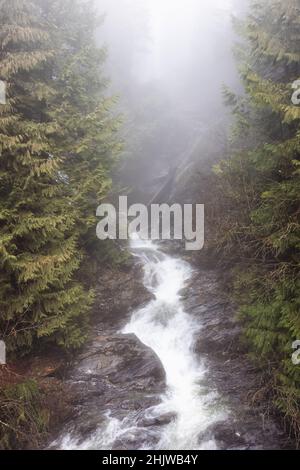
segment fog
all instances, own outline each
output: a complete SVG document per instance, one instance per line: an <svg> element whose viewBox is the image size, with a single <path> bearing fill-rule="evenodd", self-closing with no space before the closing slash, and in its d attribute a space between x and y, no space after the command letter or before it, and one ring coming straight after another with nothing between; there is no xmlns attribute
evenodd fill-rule
<svg viewBox="0 0 300 470"><path fill-rule="evenodd" d="M172 168L185 166L192 160L200 164L219 148L217 144L228 129L227 112L223 105L222 88L224 84L233 89L238 89L239 83L232 50L235 39L232 24L232 15L239 15L245 2L233 0L97 0L99 12L105 13L105 19L99 34L99 43L107 45L108 57L106 69L111 81L111 91L119 96L119 109L125 117L123 130L126 143L126 147L120 173L122 181L130 186L143 191L154 190L155 182ZM216 144L212 150L211 133L215 135Z"/></svg>

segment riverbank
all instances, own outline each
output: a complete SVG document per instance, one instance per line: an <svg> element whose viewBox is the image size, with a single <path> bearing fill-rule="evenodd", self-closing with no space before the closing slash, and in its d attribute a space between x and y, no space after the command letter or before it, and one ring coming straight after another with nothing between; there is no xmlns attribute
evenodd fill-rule
<svg viewBox="0 0 300 470"><path fill-rule="evenodd" d="M77 352L73 356L65 354L60 350L52 348L47 351L41 351L19 360L0 367L0 388L13 395L15 388L22 386L26 392L27 384L33 384L37 392L36 396L31 400L27 398L18 405L18 411L21 405L27 407L38 401L38 405L34 411L34 415L39 414L44 420L44 424L39 430L34 421L33 428L19 424L18 428L10 430L13 437L13 447L19 449L33 449L44 448L67 422L75 418L77 414L78 403L82 400L83 390L78 389L68 378L75 364L94 341L98 341L100 348L107 347L113 342L113 337L134 308L149 300L151 296L142 284L142 267L131 258L117 268L107 270L98 273L99 282L96 291L96 298L92 315L90 339L82 350ZM40 416L35 416L37 422Z"/></svg>
<svg viewBox="0 0 300 470"><path fill-rule="evenodd" d="M139 309L139 317L145 315L149 305L153 305L153 295L139 283L140 294L133 299L125 285L121 291L127 300L131 299L133 308L123 309L122 304L114 307L115 297L113 283L110 290L103 284L98 294L102 307L101 322L97 323L96 315L92 339L64 379L72 386L76 397L73 403L73 414L60 432L56 432L56 438L51 443L52 448L75 449L119 449L156 448L162 440L161 436L185 424L185 434L189 426L189 390L185 390L178 412L183 412L187 422L180 421L175 409L164 405L164 397L170 386L170 378L165 361L158 346L158 355L140 341L135 334L126 335L118 333L130 319L132 312L143 303L145 308ZM198 387L199 399L192 414L200 413L199 425L195 422L195 430L193 448L244 449L285 449L293 446L287 435L280 427L274 416L266 412L266 402L252 399L255 391L259 390L260 371L254 368L240 342L240 327L234 318L234 309L221 289L220 272L210 269L201 270L193 268L193 275L179 295L192 325L198 325L191 357L196 357L202 371L198 379L192 378L192 386ZM128 270L137 270L133 279L142 281L141 265L137 263ZM156 320L166 325L174 319L164 317ZM126 329L143 336L137 325ZM185 366L195 367L198 372L198 366L183 358ZM103 300L104 292L108 293L108 302ZM179 359L174 366L180 368ZM162 255L157 254L157 263ZM187 389L189 383L183 380ZM103 307L107 312L103 317ZM146 249L145 256L150 255Z"/></svg>
<svg viewBox="0 0 300 470"><path fill-rule="evenodd" d="M295 448L294 443L283 428L283 424L279 416L275 414L274 409L264 393L264 371L255 366L249 357L247 348L243 344L241 326L236 317L236 312L233 304L229 301L227 293L224 289L224 272L215 268L210 270L207 266L204 270L196 269L190 283L182 293L187 311L192 315L201 318L202 327L197 338L195 349L199 357L204 357L209 371L208 380L208 387L216 390L222 397L229 412L225 423L218 423L206 431L216 438L219 449L262 450L269 450Z"/></svg>
<svg viewBox="0 0 300 470"><path fill-rule="evenodd" d="M48 434L43 434L41 439L26 443L26 448L100 448L104 447L123 450L157 446L161 432L177 420L175 410L161 407L163 397L167 390L166 367L155 352L144 344L133 334L124 335L120 333L130 321L133 312L145 307L154 300L155 296L144 284L143 266L140 258L135 257L117 270L107 271L100 278L94 310L90 340L72 361L57 352L41 357L37 356L20 362L14 372L20 378L29 378L37 382L42 396L42 405L49 415ZM192 266L191 277L180 291L180 297L184 310L196 328L195 340L191 342L194 356L202 367L200 392L212 400L214 415L224 415L222 419L207 421L204 427L199 426L197 437L198 442L214 443L218 449L284 449L294 447L266 402L265 395L258 393L262 387L262 372L252 365L240 340L241 332L233 307L222 287L221 271L207 267L203 270ZM206 408L205 400L195 408L201 413ZM128 432L133 419L138 432ZM160 409L160 413L150 414L144 410ZM183 406L188 394L188 389L182 396ZM163 323L173 319L160 318ZM172 251L171 259L178 259ZM194 366L188 360L184 365ZM116 437L111 448L112 435Z"/></svg>

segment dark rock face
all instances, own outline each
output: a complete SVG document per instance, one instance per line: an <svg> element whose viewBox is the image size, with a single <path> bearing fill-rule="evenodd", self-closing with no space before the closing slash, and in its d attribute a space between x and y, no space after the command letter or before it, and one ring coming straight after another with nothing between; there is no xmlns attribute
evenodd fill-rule
<svg viewBox="0 0 300 470"><path fill-rule="evenodd" d="M96 301L94 307L93 321L96 326L100 323L105 323L106 327L115 330L122 328L128 321L133 311L150 301L154 296L147 290L143 284L143 269L139 262L131 262L129 266L127 265L118 271L111 271L107 270L103 274L99 274L99 284L96 290Z"/></svg>
<svg viewBox="0 0 300 470"><path fill-rule="evenodd" d="M97 335L92 342L77 360L68 378L72 386L73 394L75 391L74 414L70 423L70 429L76 429L77 438L84 440L96 431L104 420L106 414L109 409L112 416L121 420L130 413L138 413L160 402L159 396L165 390L165 372L156 354L150 349L145 346L133 335L121 335L112 333L111 335ZM63 432L68 432L68 425Z"/></svg>
<svg viewBox="0 0 300 470"><path fill-rule="evenodd" d="M172 413L168 413L163 415L149 418L144 417L143 416L139 422L139 424L143 427L161 426L169 424L174 420L176 419L176 414Z"/></svg>
<svg viewBox="0 0 300 470"><path fill-rule="evenodd" d="M241 344L241 328L235 317L234 307L228 302L225 293L221 291L217 271L196 271L193 278L182 294L187 312L198 317L202 326L195 345L195 351L200 357L205 359L209 370L207 378L210 389L217 390L224 399L226 405L230 412L229 418L223 423L217 423L206 431L206 438L215 438L219 449L285 449L291 446L287 435L281 428L275 417L269 416L266 410L265 401L252 403L251 398L260 387L261 373L251 362ZM200 443L204 436L199 436Z"/></svg>
<svg viewBox="0 0 300 470"><path fill-rule="evenodd" d="M99 335L95 337L87 352L82 354L79 358L72 374L72 378L81 380L103 378L113 385L119 384L125 387L133 384L136 389L156 388L160 389L165 380L165 373L159 359L153 351L145 346L133 335L125 335L113 334L108 336Z"/></svg>

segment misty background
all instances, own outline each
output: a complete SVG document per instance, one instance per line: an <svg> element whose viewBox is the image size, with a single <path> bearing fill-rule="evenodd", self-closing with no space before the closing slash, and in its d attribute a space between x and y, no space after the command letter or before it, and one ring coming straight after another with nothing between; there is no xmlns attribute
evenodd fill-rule
<svg viewBox="0 0 300 470"><path fill-rule="evenodd" d="M225 137L228 131L229 117L223 103L222 92L223 84L237 91L240 85L233 54L233 46L236 40L232 22L233 17L242 15L247 1L225 0L96 0L98 11L105 16L98 34L99 45L105 45L108 55L106 70L111 83L109 92L119 96L117 112L123 115L123 138L126 143L117 177L123 187L130 188L132 198L143 202L148 200L170 173L175 171L179 174L195 172L195 166L203 171L206 162L216 158L218 154L224 153Z"/></svg>

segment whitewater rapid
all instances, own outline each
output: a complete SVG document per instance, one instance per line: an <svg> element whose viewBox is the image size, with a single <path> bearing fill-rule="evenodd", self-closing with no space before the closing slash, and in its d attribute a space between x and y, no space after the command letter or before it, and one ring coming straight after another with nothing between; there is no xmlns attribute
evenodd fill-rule
<svg viewBox="0 0 300 470"><path fill-rule="evenodd" d="M129 322L122 331L123 334L135 334L141 342L152 349L158 356L165 370L167 383L167 390L161 397L160 404L144 410L144 419L153 419L168 415L172 416L171 423L159 426L156 437L155 449L172 450L187 450L216 449L217 445L210 433L205 432L215 423L226 420L226 410L221 406L217 393L210 390L207 384L208 370L204 360L199 359L194 352L195 340L201 329L201 318L196 318L185 311L180 293L192 276L192 267L184 261L161 252L157 245L149 241L143 241L136 238L131 241L132 253L142 261L144 269L144 285L153 295L153 300L144 307L134 312ZM74 441L71 436L65 436L60 446L64 449L92 449L111 450L115 442L130 438L136 438L142 430L133 413L120 420L111 416L107 409L106 420L92 436L79 444ZM142 444L141 449L154 449L149 438L149 447Z"/></svg>

